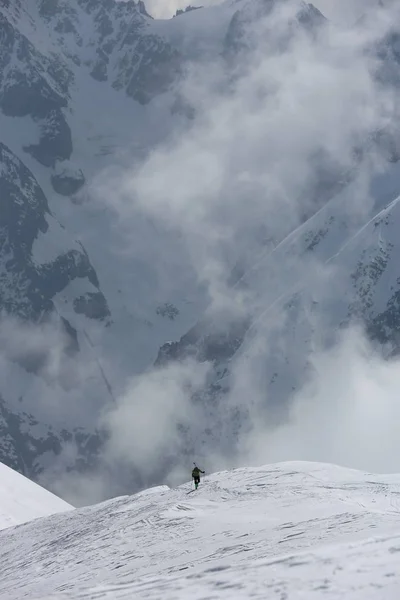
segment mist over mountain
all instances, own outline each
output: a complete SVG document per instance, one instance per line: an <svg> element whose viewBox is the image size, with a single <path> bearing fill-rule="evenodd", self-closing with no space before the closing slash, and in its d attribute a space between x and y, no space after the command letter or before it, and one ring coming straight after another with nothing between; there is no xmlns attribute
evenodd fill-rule
<svg viewBox="0 0 400 600"><path fill-rule="evenodd" d="M185 11L170 19L156 19L156 5L112 0L13 0L0 5L0 188L3 207L0 219L0 372L0 460L78 505L151 485L183 482L193 460L203 461L208 471L275 460L323 460L376 471L398 469L397 391L400 320L399 228L400 150L398 103L400 81L399 10L393 2L369 3L361 13L354 2L355 20L316 1L315 5L298 0L233 0Z"/></svg>

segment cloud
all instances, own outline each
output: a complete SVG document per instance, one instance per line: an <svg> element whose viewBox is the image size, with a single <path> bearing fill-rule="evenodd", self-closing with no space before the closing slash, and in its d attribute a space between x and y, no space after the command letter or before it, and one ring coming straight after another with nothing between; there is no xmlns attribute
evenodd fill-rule
<svg viewBox="0 0 400 600"><path fill-rule="evenodd" d="M61 321L55 316L44 319L42 323L27 322L3 314L0 323L0 407L1 427L4 443L1 447L3 462L15 460L24 470L24 474L32 476L38 473L40 466L45 468L44 480L48 486L54 484L62 471L76 467L84 460L91 462L98 439L96 435L97 418L93 417L104 403L106 388L99 369L99 362L88 349L82 346L79 352L74 352L74 339L68 334ZM103 357L103 366L109 366Z"/></svg>
<svg viewBox="0 0 400 600"><path fill-rule="evenodd" d="M379 87L372 77L373 62L366 57L365 49L381 35L385 23L376 22L374 30L344 31L328 25L319 34L307 35L301 27L289 29L288 24L298 9L298 3L281 6L272 14L244 25L246 39L252 39L252 49L235 57L236 64L244 63L245 67L239 77L233 79L224 61L217 59L213 65L194 65L181 89L182 97L198 112L194 122L156 147L140 165L115 177L108 173L107 200L120 215L125 225L144 213L156 223L157 231L169 230L178 235L201 284L207 287L211 305L221 312L221 305L243 310L243 303L249 300L243 289L230 287L233 267L245 270L257 255L282 239L313 211L320 200L315 198L319 171L333 171L337 180L354 167L354 148L363 144L371 133L386 126L393 110L392 95ZM352 211L363 216L369 205L367 196L363 203L353 202Z"/></svg>
<svg viewBox="0 0 400 600"><path fill-rule="evenodd" d="M305 350L305 340L286 336L291 317L281 300L290 299L299 281L318 296L329 294L334 281L336 300L342 293L340 273L322 257L311 260L298 253L280 252L280 242L340 190L340 185L328 194L329 185L352 174L353 182L342 195L344 219L350 233L365 223L373 205L368 191L371 175L382 165L379 152L367 153L355 172L357 150L365 146L373 133L389 125L395 108L392 90L374 78L377 65L369 50L384 34L392 18L383 12L362 27L350 29L325 24L321 30L300 27L294 20L298 4L282 4L265 18L236 18L235 44L230 45L227 61L218 56L212 64L192 64L179 91L182 100L194 109L195 120L183 123L132 169L107 170L98 181L97 192L120 219L127 242L153 264L154 247L162 237L162 262L178 264L174 239L178 239L184 265L190 265L199 285L207 291L208 312L217 331L237 317L249 317L254 321L243 348L215 374L211 365L192 360L152 369L128 381L114 408L104 414L102 422L110 432L106 460L126 463L138 486L188 477L192 457L203 459L207 470L262 460L304 459L344 461L352 466L391 464L391 451L397 449L396 427L378 461L367 447L368 437L376 438L373 429L375 416L382 433L385 421L394 411L395 368L376 357L361 334L350 332L332 349L335 339L326 342L329 319L309 317L309 347ZM266 394L266 364L273 365L276 360L285 383L278 398ZM154 224L155 239L137 246L137 220L146 218ZM356 423L362 423L357 436L360 450L350 447ZM373 400L376 395L385 399L381 413ZM252 267L264 262L269 266L263 270ZM305 386L293 391L295 381ZM374 393L367 395L366 381ZM363 417L364 397L368 407Z"/></svg>
<svg viewBox="0 0 400 600"><path fill-rule="evenodd" d="M384 360L365 336L358 328L351 328L342 334L340 342L329 350L315 353L309 358L313 373L308 382L294 397L287 422L276 428L268 427L264 419L260 421L253 419L254 429L244 440L243 453L245 463L261 463L288 460L306 460L327 462L374 472L398 472L400 468L400 436L398 391L400 383L399 359Z"/></svg>
<svg viewBox="0 0 400 600"><path fill-rule="evenodd" d="M46 421L64 425L68 419L77 424L83 416L82 400L89 387L93 385L92 378L98 366L89 360L79 362L72 351L73 341L57 317L51 318L41 324L25 322L12 317L3 315L0 324L0 369L3 385L1 392L8 402L22 401L21 409L41 416Z"/></svg>
<svg viewBox="0 0 400 600"><path fill-rule="evenodd" d="M314 5L326 15L326 17L340 24L352 24L364 14L369 11L374 9L379 6L379 0L315 0Z"/></svg>
<svg viewBox="0 0 400 600"><path fill-rule="evenodd" d="M146 470L150 472L156 470L159 464L164 468L165 457L178 455L181 450L182 436L192 421L197 421L200 414L195 405L187 400L205 386L208 367L206 363L201 365L192 361L186 361L151 371L132 379L127 385L125 393L119 397L117 407L104 415L104 424L108 426L112 432L108 448L108 456L123 460L128 456L128 462L139 471Z"/></svg>

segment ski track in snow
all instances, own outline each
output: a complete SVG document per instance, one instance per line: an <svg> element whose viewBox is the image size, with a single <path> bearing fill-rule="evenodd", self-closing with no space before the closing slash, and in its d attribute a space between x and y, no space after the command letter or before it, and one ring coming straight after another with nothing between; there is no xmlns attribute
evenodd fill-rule
<svg viewBox="0 0 400 600"><path fill-rule="evenodd" d="M296 462L242 469L205 476L197 493L187 495L190 483L173 490L163 486L134 495L110 500L98 505L41 519L0 533L1 549L0 598L9 600L25 598L91 600L148 599L179 600L187 598L198 600L260 598L298 599L318 598L362 600L395 600L400 596L400 475L373 475L325 464Z"/></svg>

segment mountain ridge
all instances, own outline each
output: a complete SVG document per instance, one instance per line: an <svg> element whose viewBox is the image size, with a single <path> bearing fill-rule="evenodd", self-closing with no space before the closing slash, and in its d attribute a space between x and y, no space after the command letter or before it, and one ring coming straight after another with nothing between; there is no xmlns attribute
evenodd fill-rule
<svg viewBox="0 0 400 600"><path fill-rule="evenodd" d="M399 511L398 501L399 475L377 475L323 463L287 462L205 475L196 493L188 494L190 483L171 489L166 486L158 486L135 495L115 498L94 506L54 515L0 532L1 548L0 555L5 570L0 597L19 598L22 592L30 597L79 599L92 595L102 599L145 598L187 598L188 591L196 600L211 594L217 598L249 598L265 598L265 594L313 594L316 599L325 598L328 592L333 598L345 597L356 600L362 597L374 600L385 594L395 597L399 585L394 575L398 569Z"/></svg>
<svg viewBox="0 0 400 600"><path fill-rule="evenodd" d="M8 373L7 386L0 390L4 438L0 458L33 477L54 477L53 471L83 471L100 466L109 435L103 416L116 404L118 408L132 379L188 358L212 365L203 390L192 399L202 399L199 424L177 424L185 453L202 452L205 444L218 448L219 425L225 420L225 400L235 386L234 374L252 354L262 335L270 341L263 357L254 363L257 384L272 401L266 407L284 413L294 393L308 376L307 361L314 344L312 314L323 322L320 332L329 339L329 328L339 332L352 318L363 321L372 339L392 346L391 354L398 352L396 249L397 204L391 205L382 220L378 213L399 194L397 123L350 138L349 159L340 164L316 147L310 159L310 183L300 192L299 215L284 215L278 231L271 231L266 223L250 223L251 247L241 254L240 241L228 247L225 276L233 307L215 314L207 286L193 267L186 237L139 203L136 212L124 212L124 203L134 202L131 188L123 197L124 169L133 165L134 175L153 151L162 153L179 135L191 137L213 109L197 98L184 96L186 79L212 61L223 66L218 98L231 98L252 70L259 67L258 46L274 56L290 51L296 35L307 44L315 43L328 21L312 4L287 2L288 16L273 13L274 2L226 2L217 7L185 12L176 19L158 21L149 17L143 3L82 0L51 2L36 0L28 5L19 2L3 4L0 10L1 61L0 92L0 190L10 202L8 221L2 224L0 307L10 320L21 317L35 343L27 344L5 324L1 367ZM377 76L391 92L395 89L399 67L395 35L386 37L378 48ZM298 281L307 283L312 264L328 265L340 273L346 293L326 298L318 278L302 291ZM228 431L224 446L234 454L238 435L249 426L243 406L230 406L223 431ZM365 188L365 164L373 175L364 190L366 208L353 215L350 207ZM29 194L14 181L30 181ZM255 96L259 103L265 91L261 85ZM281 327L276 316L285 316Z"/></svg>

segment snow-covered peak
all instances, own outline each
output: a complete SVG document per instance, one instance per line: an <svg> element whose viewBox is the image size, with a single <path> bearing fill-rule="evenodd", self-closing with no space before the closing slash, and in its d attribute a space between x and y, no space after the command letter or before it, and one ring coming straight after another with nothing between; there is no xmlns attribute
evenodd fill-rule
<svg viewBox="0 0 400 600"><path fill-rule="evenodd" d="M319 150L332 112L323 113L317 122L299 117L296 88L302 89L303 71L288 65L287 83L296 71L300 82L287 88L289 121L260 111L260 136L246 135L259 129L247 118L253 107L263 105L274 78L256 66L260 58L281 53L298 37L307 44L324 37L325 19L312 5L300 0L228 0L217 6L189 11L172 20L151 20L141 3L110 0L17 0L0 4L1 63L0 78L0 188L11 203L4 215L6 240L0 258L0 305L10 316L57 322L57 336L42 344L2 343L7 350L7 377L0 388L0 457L32 477L65 469L82 468L81 456L97 454L106 435L97 435L110 404L122 407L133 376L150 372L161 346L158 364L187 355L214 364L209 397L196 404L204 409L204 418L189 420L197 428L182 445L190 454L193 439L208 447L208 432L233 454L238 428L247 428L246 411L227 410L222 395L232 390L233 374L257 343L254 333L267 331L268 348L251 378L276 406L288 406L293 390L303 382L313 331L305 316L317 310L314 292L300 295L308 281L298 261L343 267L347 280L336 305L331 297L317 306L334 331L351 315L362 315L381 337L397 337L398 247L399 208L392 206L388 220L381 223L381 208L399 194L400 171L389 194L385 189L387 173L381 179L374 209L351 228L346 210L352 193L359 197L357 186L340 195L349 183L346 153L343 167ZM164 207L175 206L174 194L189 184L183 195L188 204L198 181L189 174L198 159L185 164L186 140L200 140L189 146L189 156L196 157L207 135L225 126L225 106L229 125L214 148L205 145L214 165L221 164L222 198L226 198L227 216L252 196L257 200L241 225L237 216L232 219L232 243L215 253L222 280L234 284L232 303L246 297L245 320L228 324L217 315L205 324L210 298L207 288L210 270L198 256L197 232L181 224L178 210L173 228L164 218ZM279 164L276 179L283 182L292 169L297 174L284 196L295 197L284 226L258 207L259 200L273 195L265 177L296 139L308 138L308 130L314 132L309 143ZM397 81L396 39L382 59L391 74L384 81ZM389 160L398 161L398 136L390 130L378 133L388 147ZM343 136L343 151L359 140L358 129L371 136L369 125L356 121L356 135ZM230 168L238 162L241 174L238 197L229 209L234 183ZM204 97L196 92L208 78L201 68L214 64ZM357 82L343 107L350 110L359 97ZM294 169L299 156L311 157L302 169ZM242 138L247 146L236 156L225 149L240 147ZM331 98L343 87L334 75ZM165 183L147 188L156 173ZM310 199L297 210L296 194ZM172 159L158 161L170 144ZM60 348L60 360L53 365L53 347ZM145 481L159 482L159 475L145 473ZM238 135L230 136L231 123L239 122ZM250 165L253 145L260 160ZM318 106L329 104L318 94L314 97ZM258 76L237 82L254 70ZM60 467L50 471L55 454ZM187 85L180 86L187 72L191 73ZM271 138L268 123L277 123ZM278 307L284 319L273 318ZM218 423L227 424L223 437ZM146 188L154 198L146 203ZM171 199L164 198L164 189L171 191ZM174 459L186 460L173 449ZM144 471L152 468L141 458ZM280 133L288 126L288 139ZM210 199L215 193L210 179Z"/></svg>
<svg viewBox="0 0 400 600"><path fill-rule="evenodd" d="M326 464L293 462L221 472L204 477L198 490L193 492L189 483L175 489L160 486L132 496L122 497L91 507L46 518L0 533L0 559L2 566L0 598L82 599L93 598L105 600L139 599L153 600L220 599L311 598L316 599L377 600L397 598L399 593L400 539L400 516L399 505L400 475L378 476Z"/></svg>
<svg viewBox="0 0 400 600"><path fill-rule="evenodd" d="M48 516L53 514L72 510L74 508L69 504L35 483L0 462L0 530L27 522L40 517Z"/></svg>

